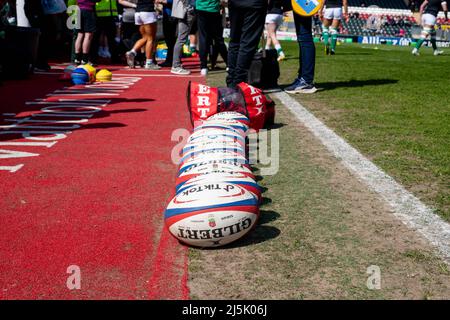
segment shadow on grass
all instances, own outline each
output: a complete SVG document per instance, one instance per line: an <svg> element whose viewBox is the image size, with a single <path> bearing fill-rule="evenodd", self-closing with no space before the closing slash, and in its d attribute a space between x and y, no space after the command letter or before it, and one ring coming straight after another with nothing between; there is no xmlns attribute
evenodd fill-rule
<svg viewBox="0 0 450 320"><path fill-rule="evenodd" d="M316 86L324 90L332 90L338 88L350 88L357 87L374 86L394 84L398 83L399 80L395 79L370 79L366 80L353 80L345 81L329 82L317 83Z"/></svg>
<svg viewBox="0 0 450 320"><path fill-rule="evenodd" d="M281 232L278 228L271 226L264 225L277 220L280 216L280 214L274 211L268 210L260 210L260 217L256 226L254 230L252 230L240 239L227 245L219 247L195 247L191 246L191 248L202 250L224 250L237 248L244 247L261 243L275 238L279 236ZM181 242L180 243L182 245L186 245Z"/></svg>

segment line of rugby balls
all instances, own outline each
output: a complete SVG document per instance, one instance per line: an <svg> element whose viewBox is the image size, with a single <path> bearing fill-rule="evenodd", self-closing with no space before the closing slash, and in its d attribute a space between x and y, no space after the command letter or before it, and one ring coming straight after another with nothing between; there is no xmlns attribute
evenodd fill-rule
<svg viewBox="0 0 450 320"><path fill-rule="evenodd" d="M165 212L165 224L172 235L185 244L198 247L216 247L225 245L237 240L249 232L255 225L259 216L259 205L261 198L261 190L257 183L247 159L246 142L249 120L246 116L236 112L223 112L214 115L195 127L182 151L176 181L176 193L169 203Z"/></svg>

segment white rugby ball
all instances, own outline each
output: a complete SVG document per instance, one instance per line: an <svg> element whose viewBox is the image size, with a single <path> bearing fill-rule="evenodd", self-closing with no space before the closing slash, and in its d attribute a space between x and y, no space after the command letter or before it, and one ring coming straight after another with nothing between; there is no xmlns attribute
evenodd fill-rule
<svg viewBox="0 0 450 320"><path fill-rule="evenodd" d="M223 136L228 137L232 137L244 143L246 142L246 137L245 135L234 130L221 129L215 128L203 128L205 129L198 130L192 133L188 139L188 142L190 142L198 139L202 139L206 137L211 137L215 140L214 136L223 137Z"/></svg>
<svg viewBox="0 0 450 320"><path fill-rule="evenodd" d="M221 119L223 120L217 119L213 119L209 120L209 119L202 124L205 125L224 125L229 126L234 129L238 130L242 130L243 132L247 132L249 126L241 122L231 119Z"/></svg>
<svg viewBox="0 0 450 320"><path fill-rule="evenodd" d="M245 150L235 150L234 148L230 148L225 150L223 148L214 149L206 150L195 152L190 152L182 156L180 160L180 164L183 164L187 162L191 161L195 159L225 159L229 160L233 159L237 159L237 161L242 162L242 158L247 163L247 159L245 155Z"/></svg>
<svg viewBox="0 0 450 320"><path fill-rule="evenodd" d="M178 174L176 181L176 187L183 183L195 177L213 172L237 173L247 176L255 180L255 177L253 173L249 168L238 163L208 163L204 164L200 163L201 164L195 164L187 168Z"/></svg>
<svg viewBox="0 0 450 320"><path fill-rule="evenodd" d="M238 185L243 188L249 191L256 196L259 201L261 201L262 194L261 193L261 189L257 183L254 179L246 175L239 173L235 173L221 172L213 171L213 172L195 177L185 182L180 184L176 189L176 193L181 192L192 185L199 184L203 184L209 182L221 182L232 183Z"/></svg>
<svg viewBox="0 0 450 320"><path fill-rule="evenodd" d="M183 161L188 158L190 157L194 157L201 154L206 153L208 153L214 151L220 151L224 152L228 151L237 153L243 156L244 157L246 157L246 150L240 146L238 145L227 145L217 144L214 144L205 146L200 145L199 147L195 148L187 148L181 155L181 160Z"/></svg>
<svg viewBox="0 0 450 320"><path fill-rule="evenodd" d="M230 124L226 124L222 122L211 122L205 121L204 123L194 128L194 132L195 132L206 129L215 129L224 130L235 133L239 134L245 138L246 132L245 128L237 126L234 126ZM238 122L235 122L241 126L242 126L242 124Z"/></svg>
<svg viewBox="0 0 450 320"><path fill-rule="evenodd" d="M258 201L255 196L245 189L237 185L230 183L224 183L208 182L208 183L193 185L178 194L170 201L165 212L165 224L172 235L180 241L189 245L201 247L215 247L225 245L237 240L249 232L255 224L259 215Z"/></svg>
<svg viewBox="0 0 450 320"><path fill-rule="evenodd" d="M244 139L240 139L240 138L234 136L220 135L206 135L208 134L196 137L192 139L188 138L187 143L188 144L194 144L211 143L215 142L219 143L223 143L227 142L232 143L238 143L241 147L245 147L246 144Z"/></svg>
<svg viewBox="0 0 450 320"><path fill-rule="evenodd" d="M237 161L235 159L231 160L223 159L198 159L200 160L186 162L178 167L178 175L182 173L193 166L208 165L214 165L218 164L233 165L243 166L251 170L251 166L248 164Z"/></svg>
<svg viewBox="0 0 450 320"><path fill-rule="evenodd" d="M208 118L207 120L233 120L238 121L247 125L248 126L250 122L248 117L240 113L233 111L228 111L226 112L221 112L213 115Z"/></svg>

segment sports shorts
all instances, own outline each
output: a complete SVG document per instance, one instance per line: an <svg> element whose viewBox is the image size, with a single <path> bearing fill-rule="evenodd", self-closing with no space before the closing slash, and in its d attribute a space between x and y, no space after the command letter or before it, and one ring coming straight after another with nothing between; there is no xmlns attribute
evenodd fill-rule
<svg viewBox="0 0 450 320"><path fill-rule="evenodd" d="M80 9L80 21L79 25L76 29L78 32L83 33L94 33L96 30L96 15L94 11L92 10L88 10Z"/></svg>
<svg viewBox="0 0 450 320"><path fill-rule="evenodd" d="M135 24L138 25L142 25L156 23L157 21L157 16L156 12L136 12L135 15Z"/></svg>
<svg viewBox="0 0 450 320"><path fill-rule="evenodd" d="M425 13L424 15L423 13L421 20L422 26L425 25L429 25L434 26L436 23L436 17L434 15Z"/></svg>
<svg viewBox="0 0 450 320"><path fill-rule="evenodd" d="M266 16L265 23L268 24L272 23L277 25L275 26L279 27L283 22L283 15L277 14L267 14Z"/></svg>
<svg viewBox="0 0 450 320"><path fill-rule="evenodd" d="M328 20L341 20L342 18L342 9L341 7L339 8L326 8L324 11L324 18Z"/></svg>

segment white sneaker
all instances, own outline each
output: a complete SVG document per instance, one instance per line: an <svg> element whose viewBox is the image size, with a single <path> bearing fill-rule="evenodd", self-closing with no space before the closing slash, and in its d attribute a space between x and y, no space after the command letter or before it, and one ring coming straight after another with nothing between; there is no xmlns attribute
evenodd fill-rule
<svg viewBox="0 0 450 320"><path fill-rule="evenodd" d="M160 70L161 68L160 66L154 63L147 63L149 64L145 64L144 68L147 70Z"/></svg>
<svg viewBox="0 0 450 320"><path fill-rule="evenodd" d="M416 56L419 56L420 54L418 49L416 48L415 47L412 51L412 54Z"/></svg>
<svg viewBox="0 0 450 320"><path fill-rule="evenodd" d="M281 51L278 56L277 60L280 61L284 60L285 59L285 55L283 51Z"/></svg>
<svg viewBox="0 0 450 320"><path fill-rule="evenodd" d="M181 67L172 67L171 72L171 73L179 75L188 75L192 72L189 70L185 69Z"/></svg>
<svg viewBox="0 0 450 320"><path fill-rule="evenodd" d="M208 73L208 69L206 68L202 68L200 72L200 73L202 76L206 76Z"/></svg>
<svg viewBox="0 0 450 320"><path fill-rule="evenodd" d="M444 52L444 51L437 49L435 50L434 51L434 56L442 55Z"/></svg>

